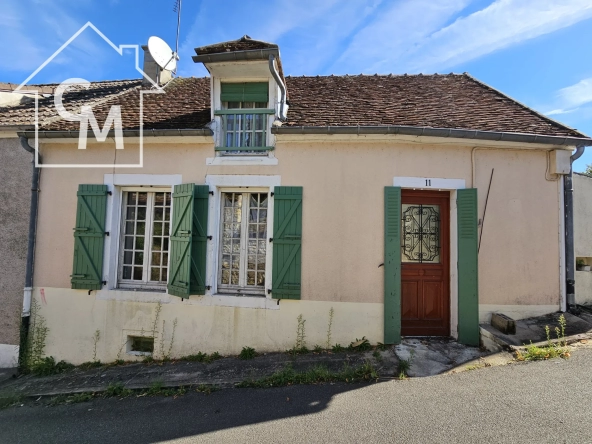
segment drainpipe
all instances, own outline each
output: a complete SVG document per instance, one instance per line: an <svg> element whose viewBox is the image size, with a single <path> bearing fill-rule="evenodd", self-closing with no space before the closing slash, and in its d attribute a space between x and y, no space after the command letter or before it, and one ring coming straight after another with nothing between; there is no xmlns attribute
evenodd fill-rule
<svg viewBox="0 0 592 444"><path fill-rule="evenodd" d="M33 282L34 254L35 250L36 232L38 209L39 179L40 175L40 168L35 166L35 149L29 145L27 137L19 136L21 146L27 151L34 154L32 162L32 174L31 191L30 212L28 236L27 258L26 267L25 284L23 298L22 323L21 342L20 341L21 348L25 347L27 343L29 330L31 302ZM37 160L41 163L40 155ZM21 367L24 364L20 361L19 363ZM23 352L19 354L23 357Z"/></svg>
<svg viewBox="0 0 592 444"><path fill-rule="evenodd" d="M286 88L278 73L274 63L275 57L273 54L269 54L269 68L272 75L278 85L280 89L281 94L280 103L279 118L283 123L287 118L286 89Z"/></svg>
<svg viewBox="0 0 592 444"><path fill-rule="evenodd" d="M573 209L573 177L572 175L573 169L571 165L584 153L585 147L581 145L570 158L570 172L564 178L565 233L566 291L566 303L568 312L577 312L575 296L575 269L574 234Z"/></svg>

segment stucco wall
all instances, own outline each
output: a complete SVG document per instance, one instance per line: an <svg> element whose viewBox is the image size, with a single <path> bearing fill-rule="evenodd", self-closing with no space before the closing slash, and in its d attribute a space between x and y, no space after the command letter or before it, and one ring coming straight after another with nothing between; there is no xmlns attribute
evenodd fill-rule
<svg viewBox="0 0 592 444"><path fill-rule="evenodd" d="M585 175L573 174L574 200L574 245L576 258L583 258L590 265L592 265L592 178ZM576 303L592 305L592 272L584 271L576 271Z"/></svg>
<svg viewBox="0 0 592 444"><path fill-rule="evenodd" d="M592 257L592 178L584 175L574 174L573 177L574 199L574 244L576 257Z"/></svg>
<svg viewBox="0 0 592 444"><path fill-rule="evenodd" d="M324 331L328 308L339 302L349 302L348 314L360 310L360 317L350 316L349 342L358 334L382 341L382 317L374 315L370 321L362 316L366 303L382 312L383 292L383 247L384 187L392 185L395 176L464 179L468 188L472 186L473 176L472 157L475 165L475 185L479 191L479 219L483 216L491 169L495 169L485 218L479 263L481 318L485 319L491 311L503 311L505 307L525 316L530 312L553 311L559 308L560 300L558 181L545 180L546 154L540 150L473 150L473 146L450 143L435 145L361 138L352 140L316 141L297 143L278 140L275 153L280 163L274 166L207 166L205 159L214 155L212 145L193 143L184 145L147 143L144 148L144 167L140 169L116 169L120 174L182 174L183 182L204 183L207 175L240 174L281 176L281 185L303 185L302 302L280 303L279 313L245 308L215 309L233 322L220 321L229 334L235 335L236 322L271 322L267 335L280 338L295 329L295 318L300 309L319 319L309 318L309 325L318 324L319 331ZM57 329L74 329L82 310L95 312L92 324L83 323L89 338L96 329L120 329L125 323L118 313L118 327L109 324L115 311L113 303L98 302L97 296L69 291L73 245L72 229L75 223L77 187L79 183L103 183L104 174L115 172L109 169L45 169L41 179L42 193L35 274L36 286L50 288L52 297L42 309ZM77 161L107 163L115 160L113 147L95 145L82 152L62 143L42 147L45 162L62 163ZM126 144L126 149L117 153L117 163L137 161L137 150ZM178 311L179 325L190 318L202 316L197 308L186 312ZM134 311L149 309L124 303L115 306L132 316ZM197 341L189 328L179 336L179 341ZM208 346L205 334L193 345L200 349ZM327 302L318 313L307 301ZM261 339L258 346L268 348L276 342ZM78 336L74 331L64 332L64 337Z"/></svg>
<svg viewBox="0 0 592 444"><path fill-rule="evenodd" d="M27 248L31 179L31 165L32 155L28 153L21 147L18 139L0 138L0 176L1 180L0 197L0 267L2 273L0 280L0 344L6 344L15 345L19 343L19 331L25 274Z"/></svg>

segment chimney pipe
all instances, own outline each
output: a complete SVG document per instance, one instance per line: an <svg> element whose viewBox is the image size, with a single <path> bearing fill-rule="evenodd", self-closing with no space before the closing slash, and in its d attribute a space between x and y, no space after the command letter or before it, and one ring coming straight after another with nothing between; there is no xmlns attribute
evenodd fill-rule
<svg viewBox="0 0 592 444"><path fill-rule="evenodd" d="M167 83L172 79L172 72L167 70L162 69L154 60L148 49L148 45L141 45L144 52L144 59L143 70L146 75L155 83L160 86L162 86ZM142 84L143 86L148 87L152 85L148 79L144 78Z"/></svg>

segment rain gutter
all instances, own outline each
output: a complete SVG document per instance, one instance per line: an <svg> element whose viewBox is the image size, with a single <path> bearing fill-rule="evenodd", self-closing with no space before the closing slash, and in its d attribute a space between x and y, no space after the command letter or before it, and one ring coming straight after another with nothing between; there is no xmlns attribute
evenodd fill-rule
<svg viewBox="0 0 592 444"><path fill-rule="evenodd" d="M442 128L409 126L401 125L385 125L383 126L291 126L273 127L271 130L273 134L297 134L320 135L324 134L331 135L345 134L358 135L402 135L483 140L488 141L496 141L545 144L557 146L573 146L577 148L592 145L592 138L583 138L563 136L551 136L522 133L490 131Z"/></svg>

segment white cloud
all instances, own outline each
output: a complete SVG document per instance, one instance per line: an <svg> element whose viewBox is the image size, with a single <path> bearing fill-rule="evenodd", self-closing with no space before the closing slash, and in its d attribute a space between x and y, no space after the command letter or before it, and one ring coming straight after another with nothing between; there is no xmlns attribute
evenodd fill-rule
<svg viewBox="0 0 592 444"><path fill-rule="evenodd" d="M341 42L368 16L374 12L382 0L352 0L347 2L336 0L277 0L265 2L265 14L248 2L241 4L222 14L218 5L210 3L203 3L180 48L180 75L207 75L204 68L191 62L191 57L194 53L193 49L198 46L240 38L243 34L249 34L252 38L280 44L285 67L301 71L313 72L320 64L325 63L328 56L333 57Z"/></svg>
<svg viewBox="0 0 592 444"><path fill-rule="evenodd" d="M487 7L466 17L459 18L452 24L438 31L422 42L414 53L414 60L408 62L413 71L441 69L456 65L517 43L555 31L592 17L592 2L588 0L497 0Z"/></svg>
<svg viewBox="0 0 592 444"><path fill-rule="evenodd" d="M338 60L333 67L336 73L357 72L371 73L401 72L407 67L400 62L410 58L410 54L417 53L417 47L469 4L471 0L441 0L437 2L430 0L403 0L395 3L389 8L377 14L377 18L356 34L348 48Z"/></svg>
<svg viewBox="0 0 592 444"><path fill-rule="evenodd" d="M573 85L559 89L556 94L557 99L556 102L559 107L545 113L548 116L565 114L569 114L579 110L582 105L592 103L592 78L586 78Z"/></svg>
<svg viewBox="0 0 592 444"><path fill-rule="evenodd" d="M588 0L496 0L482 9L451 21L470 4L472 0L441 0L437 2L426 0L402 0L394 3L354 36L351 43L333 67L336 72L362 72L367 73L384 72L441 72L462 63L513 45L569 26L592 17L592 2Z"/></svg>

